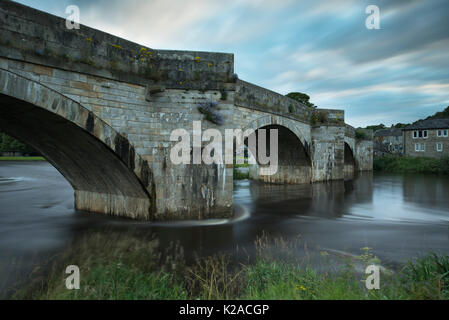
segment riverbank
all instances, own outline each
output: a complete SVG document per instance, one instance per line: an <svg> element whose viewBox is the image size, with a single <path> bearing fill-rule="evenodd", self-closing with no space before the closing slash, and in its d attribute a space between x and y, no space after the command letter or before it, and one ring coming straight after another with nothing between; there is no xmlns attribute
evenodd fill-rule
<svg viewBox="0 0 449 320"><path fill-rule="evenodd" d="M45 161L47 160L43 157L37 156L3 156L5 157L0 157L0 161Z"/></svg>
<svg viewBox="0 0 449 320"><path fill-rule="evenodd" d="M375 157L373 163L373 169L376 171L381 171L393 173L414 173L437 174L442 174L449 175L449 157L439 159L422 157L409 157L387 156L381 157Z"/></svg>
<svg viewBox="0 0 449 320"><path fill-rule="evenodd" d="M249 165L247 161L248 160L244 160L247 162L240 164L236 164L234 160L233 171L233 179L236 180L240 180L249 179Z"/></svg>
<svg viewBox="0 0 449 320"><path fill-rule="evenodd" d="M380 290L368 290L365 286L365 274L360 272L359 267L381 262L371 253L371 248L362 248L360 256L353 257L343 256L339 257L339 265L334 272L319 272L309 267L291 255L294 245L280 238L271 238L264 236L256 240L257 257L253 263L233 264L227 255L217 255L199 259L192 265L184 264L181 247L174 245L164 255L156 254L154 250L157 245L157 239L149 240L145 246L127 241L112 251L100 236L96 242L92 240L93 235L71 247L70 252L65 252L47 266L49 271L45 274L39 271L30 275L24 282L26 286L18 290L12 295L12 299L300 299L440 299L449 299L449 256L430 255L420 258L415 262L402 265L394 271L381 271ZM80 290L67 290L63 281L68 275L64 272L67 265L75 263L80 267ZM320 254L324 263L334 263L328 252L324 251Z"/></svg>

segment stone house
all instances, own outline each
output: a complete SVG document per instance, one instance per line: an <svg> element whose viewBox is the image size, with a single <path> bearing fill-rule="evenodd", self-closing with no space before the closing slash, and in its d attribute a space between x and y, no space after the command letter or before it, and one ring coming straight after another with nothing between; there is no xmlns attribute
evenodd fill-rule
<svg viewBox="0 0 449 320"><path fill-rule="evenodd" d="M377 130L374 134L374 139L375 155L380 156L386 154L398 154L403 155L403 134L401 129L397 128L392 128L390 129L385 129Z"/></svg>
<svg viewBox="0 0 449 320"><path fill-rule="evenodd" d="M430 119L428 120L422 120L404 128L403 130L404 146L404 153L406 156L439 158L445 156L449 156L449 119Z"/></svg>

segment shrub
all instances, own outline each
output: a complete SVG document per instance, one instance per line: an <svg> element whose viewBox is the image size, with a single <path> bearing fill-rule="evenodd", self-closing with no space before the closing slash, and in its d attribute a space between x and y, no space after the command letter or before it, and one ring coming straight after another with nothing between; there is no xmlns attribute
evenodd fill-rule
<svg viewBox="0 0 449 320"><path fill-rule="evenodd" d="M373 169L377 171L381 171L401 173L422 173L445 174L449 174L449 157L439 159L422 157L408 157L386 156L375 158L373 164Z"/></svg>
<svg viewBox="0 0 449 320"><path fill-rule="evenodd" d="M197 106L200 113L204 114L206 119L207 120L218 125L222 125L224 121L221 115L219 114L216 101L213 101L209 102L203 103Z"/></svg>

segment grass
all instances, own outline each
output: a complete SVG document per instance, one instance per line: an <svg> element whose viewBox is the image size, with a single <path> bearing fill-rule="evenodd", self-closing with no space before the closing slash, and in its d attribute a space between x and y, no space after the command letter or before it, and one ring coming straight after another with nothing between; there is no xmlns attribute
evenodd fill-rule
<svg viewBox="0 0 449 320"><path fill-rule="evenodd" d="M421 173L442 174L449 175L449 157L440 158L440 159L421 157L409 157L387 156L374 158L373 169L377 171L382 171L396 173Z"/></svg>
<svg viewBox="0 0 449 320"><path fill-rule="evenodd" d="M249 169L247 172L243 172L238 169L239 168L249 168L248 158L241 156L239 156L239 160L243 160L243 163L239 163L239 164L236 163L237 159L238 158L234 157L233 170L233 179L236 180L240 180L249 179Z"/></svg>
<svg viewBox="0 0 449 320"><path fill-rule="evenodd" d="M0 161L45 161L47 160L43 157L37 156L3 156L5 157L0 157Z"/></svg>
<svg viewBox="0 0 449 320"><path fill-rule="evenodd" d="M233 178L234 180L238 180L249 179L249 171L247 172L242 172L234 167L233 174Z"/></svg>
<svg viewBox="0 0 449 320"><path fill-rule="evenodd" d="M342 261L342 267L330 272L319 272L301 263L291 254L299 249L281 238L259 237L255 244L257 255L252 263L233 263L228 255L220 254L199 259L189 265L183 262L182 247L173 245L162 254L156 254L157 240L150 237L145 241L125 238L120 234L106 240L104 235L94 234L77 241L67 252L61 254L49 264L50 268L40 268L40 276L33 272L11 296L15 299L300 299L449 299L449 256L430 254L409 262L400 267L397 272L381 272L380 290L367 290L364 285L364 275L356 271L355 263L369 264L379 262L368 248L363 248L361 255L352 259L345 257ZM80 268L80 290L66 290L65 285L65 267L69 264L77 264Z"/></svg>

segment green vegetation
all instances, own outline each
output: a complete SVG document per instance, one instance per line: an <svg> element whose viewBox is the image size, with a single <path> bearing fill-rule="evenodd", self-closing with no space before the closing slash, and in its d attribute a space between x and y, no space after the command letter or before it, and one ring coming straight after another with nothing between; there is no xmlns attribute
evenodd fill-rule
<svg viewBox="0 0 449 320"><path fill-rule="evenodd" d="M6 156L4 157L0 157L0 161L45 161L47 160L43 157L37 156Z"/></svg>
<svg viewBox="0 0 449 320"><path fill-rule="evenodd" d="M249 169L248 170L247 172L243 172L238 168L250 168L249 167L248 158L246 157L240 157L240 160L243 160L244 163L238 164L236 163L236 159L234 156L233 171L233 179L236 180L240 180L249 179Z"/></svg>
<svg viewBox="0 0 449 320"><path fill-rule="evenodd" d="M449 174L449 157L445 157L440 159L421 157L409 157L387 156L380 157L374 158L373 169L377 171L381 171L397 173L422 173L445 174Z"/></svg>
<svg viewBox="0 0 449 320"><path fill-rule="evenodd" d="M298 92L291 92L286 95L286 96L290 98L300 102L304 104L309 107L317 107L312 103L310 101L310 96L304 93ZM289 112L293 112L291 111L289 110Z"/></svg>
<svg viewBox="0 0 449 320"><path fill-rule="evenodd" d="M236 180L240 180L249 179L249 171L247 172L243 172L234 167L233 174L233 179Z"/></svg>
<svg viewBox="0 0 449 320"><path fill-rule="evenodd" d="M355 129L355 136L357 140L361 140L370 139L370 138L364 130L360 128L356 128L358 129Z"/></svg>
<svg viewBox="0 0 449 320"><path fill-rule="evenodd" d="M244 160L247 162L240 164L238 164L234 162L234 168L248 168L249 166L249 162L248 164L247 160Z"/></svg>
<svg viewBox="0 0 449 320"><path fill-rule="evenodd" d="M449 106L442 111L441 112L437 112L433 115L426 118L424 119L442 119L449 118Z"/></svg>
<svg viewBox="0 0 449 320"><path fill-rule="evenodd" d="M382 129L399 128L403 128L410 125L409 123L397 123L389 127L385 126L384 124L374 125L370 125L365 127L365 129L370 129L374 131L376 131Z"/></svg>
<svg viewBox="0 0 449 320"><path fill-rule="evenodd" d="M163 254L156 253L157 239L150 239L144 242L131 237L123 239L123 234L113 235L115 241L111 241L111 235L93 234L82 238L49 264L49 268L36 268L23 282L23 286L12 294L12 299L449 299L449 256L430 254L419 258L414 262L409 262L391 271L382 269L380 276L380 290L366 290L364 282L366 275L359 271L368 265L381 263L371 252L371 248L363 248L360 257L336 256L339 265L336 269L335 261L329 260L330 253L320 252L327 271L318 272L304 264L304 260L296 257L299 247L297 243L287 242L281 238L271 238L265 235L258 238L255 244L257 255L253 263L239 264L233 263L227 255L216 255L198 259L190 266L184 262L181 247L172 244ZM65 285L65 267L70 264L75 264L80 267L81 281L79 290L66 290Z"/></svg>
<svg viewBox="0 0 449 320"><path fill-rule="evenodd" d="M36 152L30 147L24 144L12 137L6 134L7 133L0 132L0 152L20 152L26 154L35 154Z"/></svg>
<svg viewBox="0 0 449 320"><path fill-rule="evenodd" d="M449 106L442 111L438 112L437 112L432 115L425 118L424 120L433 119L445 119L449 118ZM389 129L384 124L380 124L378 125L371 125L364 128L368 129L372 129L374 131L382 129ZM410 123L398 123L396 124L391 126L390 128L403 128L410 125ZM419 119L415 121L412 123L414 124L417 122L422 120L423 119Z"/></svg>

